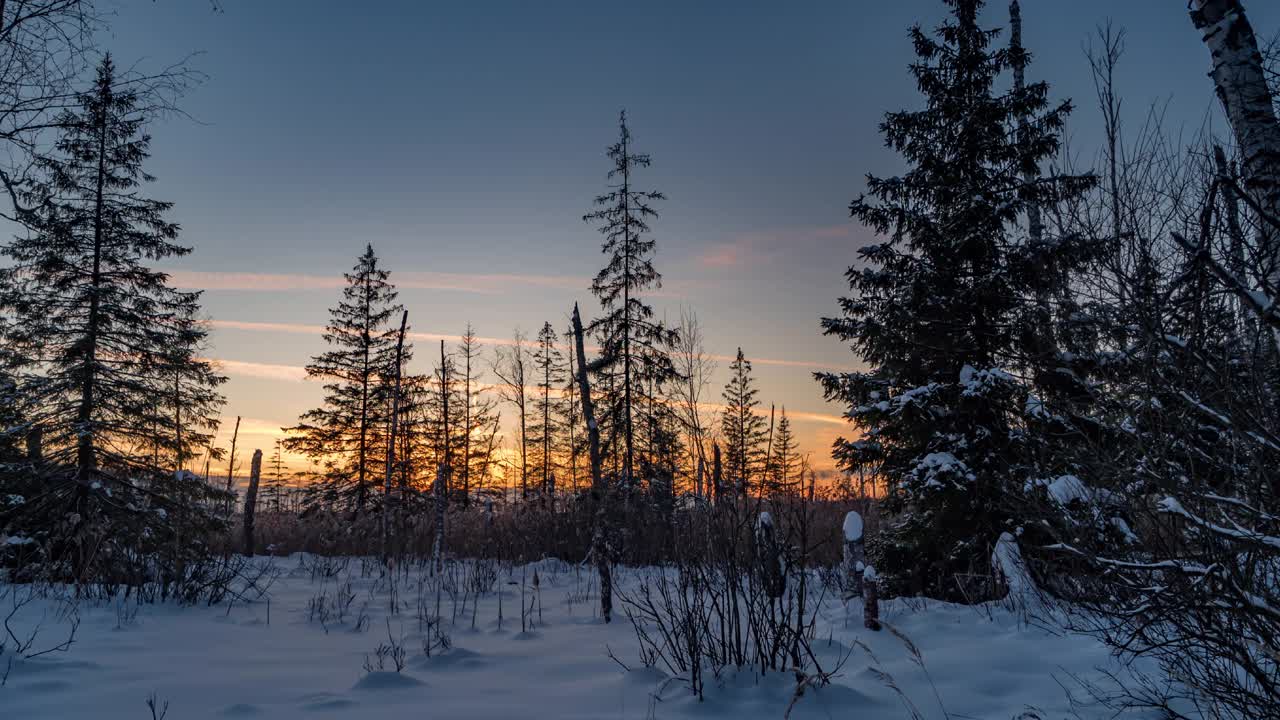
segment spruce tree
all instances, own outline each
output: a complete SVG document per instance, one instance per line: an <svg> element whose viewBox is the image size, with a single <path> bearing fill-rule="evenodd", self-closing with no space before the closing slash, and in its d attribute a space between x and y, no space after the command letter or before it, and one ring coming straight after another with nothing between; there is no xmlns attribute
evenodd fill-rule
<svg viewBox="0 0 1280 720"><path fill-rule="evenodd" d="M166 218L172 203L142 197L140 187L153 179L142 167L150 152L150 137L145 131L145 99L119 78L109 54L98 64L93 86L57 119L58 133L53 153L38 163L39 178L26 188L22 233L3 248L11 264L0 273L0 305L11 317L6 339L20 406L27 421L43 431L42 493L5 514L5 532L30 535L51 552L48 568L84 581L102 573L120 573L113 577L140 577L128 563L150 562L149 571L166 572L207 552L200 537L216 528L218 520L205 511L219 494L181 467L201 448L208 444L224 399L216 389L226 379L200 356L208 331L199 318L199 293L177 291L167 286L167 276L144 263L187 254L191 249L177 244L179 226Z"/></svg>
<svg viewBox="0 0 1280 720"><path fill-rule="evenodd" d="M402 313L389 272L381 267L372 247L368 245L351 272L344 275L347 282L342 299L331 312L323 339L333 348L313 358L306 368L309 377L325 380L323 405L302 415L298 425L286 429L285 448L324 464L320 482L312 488L310 504L349 509L354 517L365 511L370 502L380 497L376 491L385 470L385 436L390 408L390 380L393 376L397 331L391 321ZM405 358L411 357L411 348L405 347Z"/></svg>
<svg viewBox="0 0 1280 720"><path fill-rule="evenodd" d="M765 452L763 446L767 431L765 418L756 411L759 403L751 374L752 368L750 361L745 358L742 348L738 348L736 357L729 367L731 374L722 394L725 405L721 418L721 434L725 443L724 474L727 489L741 496L748 493L754 477L762 470Z"/></svg>
<svg viewBox="0 0 1280 720"><path fill-rule="evenodd" d="M602 354L592 367L599 380L594 387L600 392L598 418L622 478L629 487L635 481L637 428L643 407L657 402L652 389L676 377L670 354L676 339L675 331L656 319L653 308L642 299L641 292L661 287L661 277L651 262L656 243L649 235L649 221L659 216L653 204L665 198L661 192L635 189L633 173L650 165L650 155L634 152L624 110L619 117L619 139L606 152L613 165L608 175L610 190L594 199L598 209L584 216L584 221L596 224L605 238L602 249L609 262L595 277L591 288L601 304L603 314L589 325L588 331L598 338Z"/></svg>
<svg viewBox="0 0 1280 720"><path fill-rule="evenodd" d="M1054 177L1028 181L1026 172L1056 153L1068 103L1049 107L1042 82L997 95L997 78L1012 65L1010 51L993 46L997 32L978 27L979 0L946 0L954 16L931 37L917 26L910 31L917 59L910 69L924 98L924 109L889 113L880 127L888 146L903 156L909 168L901 177L867 179L868 194L851 203L851 215L883 239L858 251L862 266L851 267L846 275L855 296L841 300L842 317L823 319L825 332L850 343L868 371L818 374L827 398L849 404L848 416L863 438L837 441L832 455L846 471L878 467L890 488L883 507L895 518L878 539L876 567L888 591L958 598L956 575L987 572L993 542L1013 525L1007 511L1007 495L1023 488L1038 439L1023 431L1028 376L1034 374L1019 320L1035 310L1038 275L1028 266L1055 267L1055 243L1033 248L1038 263L1028 262L1031 251L1014 233L1019 217L1084 191L1093 181L1087 177Z"/></svg>

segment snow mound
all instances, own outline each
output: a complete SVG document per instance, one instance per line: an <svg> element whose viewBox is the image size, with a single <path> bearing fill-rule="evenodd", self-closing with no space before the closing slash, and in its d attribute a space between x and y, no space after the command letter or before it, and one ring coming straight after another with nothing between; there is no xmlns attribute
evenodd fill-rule
<svg viewBox="0 0 1280 720"><path fill-rule="evenodd" d="M1027 569L1020 550L1012 534L1004 531L999 538L993 551L992 563L1008 587L1010 596L1022 597L1032 594L1035 590L1035 585Z"/></svg>
<svg viewBox="0 0 1280 720"><path fill-rule="evenodd" d="M843 523L843 532L846 542L855 542L862 539L864 531L864 524L861 515L855 511L851 511L846 514Z"/></svg>
<svg viewBox="0 0 1280 720"><path fill-rule="evenodd" d="M362 691L379 691L403 689L424 686L423 682L411 676L401 672L387 671L375 671L367 674L354 684L352 689Z"/></svg>
<svg viewBox="0 0 1280 720"><path fill-rule="evenodd" d="M942 719L937 697L951 717L1012 718L1034 705L1042 718L1112 719L1114 711L1069 697L1057 680L1067 673L1098 684L1125 670L1096 639L1032 625L1009 603L994 603L980 609L934 601L881 599L881 616L919 648L929 673L892 632L872 633L862 627L860 607L834 594L815 593L813 650L825 669L843 667L826 687L807 686L797 701L795 673L725 670L717 681L708 670L705 702L697 702L680 676L641 666L636 634L617 603L613 623L601 623L593 596L583 599L589 573L569 569L559 584L550 582L553 560L535 566L545 578L532 611L536 631L520 637L520 590L506 582L533 574L533 568L503 567L495 590L481 595L478 609L442 603L444 626L454 647L426 658L410 614L389 611L388 588L375 577L361 578L358 558L336 578L312 581L309 573L288 574L300 557L268 559L286 572L271 586L270 622L265 601L210 607L140 606L137 621L122 628L115 604L81 604L76 642L67 652L17 660L0 695L0 719L91 718L98 720L137 720L141 700L154 692L184 718L264 718L347 717L374 720L427 717L505 720L512 718L641 718L660 699L655 716L664 720L778 720L789 712L792 720L905 717L909 714L888 679L921 706L922 717ZM350 581L373 630L349 632L307 621L308 608L318 593ZM69 629L57 598L36 598L9 621L22 638L40 626L38 649L61 642ZM383 641L387 621L405 634L406 671L365 674L361 663ZM613 575L617 593L632 595L667 569L619 566ZM428 569L410 569L401 592L432 581ZM1001 544L1000 556L1015 563L1013 537ZM496 632L500 603L503 615L501 632Z"/></svg>
<svg viewBox="0 0 1280 720"><path fill-rule="evenodd" d="M1038 479L1027 482L1025 489L1029 491L1036 486L1044 487L1051 498L1061 505L1065 506L1076 500L1086 503L1090 501L1091 495L1088 487L1075 475L1068 474L1050 479Z"/></svg>

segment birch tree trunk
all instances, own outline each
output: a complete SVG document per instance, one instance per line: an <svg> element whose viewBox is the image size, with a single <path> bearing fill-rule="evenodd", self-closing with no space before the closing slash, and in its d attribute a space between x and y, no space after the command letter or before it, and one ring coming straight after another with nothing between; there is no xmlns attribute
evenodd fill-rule
<svg viewBox="0 0 1280 720"><path fill-rule="evenodd" d="M246 494L243 522L243 554L249 558L255 555L254 531L256 504L261 474L262 456L262 450L254 450L251 462L251 468L249 482Z"/></svg>
<svg viewBox="0 0 1280 720"><path fill-rule="evenodd" d="M1263 279L1273 293L1280 284L1280 232L1270 221L1280 220L1280 130L1256 37L1239 0L1191 0L1190 18L1210 52L1212 67L1210 73L1239 147L1244 190L1255 200L1265 218L1259 218L1258 227L1261 254L1264 258Z"/></svg>
<svg viewBox="0 0 1280 720"><path fill-rule="evenodd" d="M611 570L609 562L608 521L609 489L607 480L603 477L600 445L599 428L595 418L584 348L583 330L578 307L575 302L572 318L578 376L583 414L588 430L588 440L593 499L596 504L591 546L589 553L596 563L599 575L601 611L602 617L607 624L611 621L612 601L612 589Z"/></svg>
<svg viewBox="0 0 1280 720"><path fill-rule="evenodd" d="M445 534L446 508L446 494L449 466L442 461L438 466L434 487L435 501L435 534L433 546L433 557L432 566L435 573L441 572L443 568L443 561Z"/></svg>

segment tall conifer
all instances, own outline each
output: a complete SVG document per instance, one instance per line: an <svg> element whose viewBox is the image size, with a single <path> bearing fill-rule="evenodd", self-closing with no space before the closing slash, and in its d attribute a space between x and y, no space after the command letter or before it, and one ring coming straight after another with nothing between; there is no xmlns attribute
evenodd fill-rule
<svg viewBox="0 0 1280 720"><path fill-rule="evenodd" d="M600 394L598 415L621 475L629 485L635 481L637 437L644 407L657 401L650 389L676 376L669 353L676 338L675 331L655 318L654 309L640 297L644 291L661 287L661 276L651 263L656 243L649 235L649 222L658 215L653 203L665 199L659 191L636 189L634 171L650 166L650 155L635 152L624 110L619 117L619 139L606 152L613 165L608 175L609 189L594 200L598 209L584 216L585 221L596 224L605 238L602 249L609 261L592 282L592 291L599 300L604 313L587 328L601 343L601 358L591 368L601 380L596 385Z"/></svg>
<svg viewBox="0 0 1280 720"><path fill-rule="evenodd" d="M1021 216L1088 189L1091 177L1057 177L1027 180L1036 166L1056 152L1069 103L1049 107L1042 82L997 95L997 80L1015 58L994 43L997 32L978 27L979 0L946 0L954 16L932 36L915 26L910 33L918 60L910 68L925 99L923 109L888 113L881 126L887 145L905 158L908 168L901 177L867 177L868 194L851 203L851 214L883 239L858 251L862 263L846 272L855 296L841 300L842 317L823 319L825 332L848 342L870 369L856 373L818 373L828 398L847 403L849 417L863 438L837 441L833 456L846 471L877 467L891 485L885 506L896 518L880 537L876 567L890 590L955 598L958 574L987 571L992 543L1011 525L1004 496L1021 489L1031 472L1027 465L1038 439L1023 431L1029 369L1020 320L1035 312L1037 284L1051 276L1029 268L1058 267L1056 254L1071 246L1046 243L1032 249L1013 233Z"/></svg>
<svg viewBox="0 0 1280 720"><path fill-rule="evenodd" d="M333 310L323 338L333 348L315 357L306 369L310 377L325 380L323 406L304 413L296 426L287 429L285 448L324 463L321 482L312 489L312 506L321 500L326 506L346 508L358 516L378 495L375 491L385 469L385 436L390 408L390 380L393 376L397 329L391 322L402 313L389 272L381 267L372 247L368 245L351 272L344 275L348 284L339 303ZM405 348L406 359L412 350Z"/></svg>

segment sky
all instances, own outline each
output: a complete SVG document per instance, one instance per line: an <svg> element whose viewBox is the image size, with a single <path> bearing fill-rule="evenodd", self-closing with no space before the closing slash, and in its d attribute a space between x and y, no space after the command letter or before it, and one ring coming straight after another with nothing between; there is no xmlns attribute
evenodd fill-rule
<svg viewBox="0 0 1280 720"><path fill-rule="evenodd" d="M824 403L813 370L856 368L858 357L818 327L847 289L842 274L870 235L848 218L848 205L864 188L866 174L893 174L902 166L882 142L877 127L885 112L920 105L908 68L910 25L936 26L946 15L941 0L760 2L602 1L219 0L217 13L208 0L115 0L110 29L99 38L120 64L150 71L184 59L206 79L180 101L184 114L154 122L149 195L176 203L171 216L196 252L167 266L176 284L206 289L203 305L213 322L211 355L224 363L228 417L243 416L240 447L263 448L321 398L320 384L303 380L302 366L325 346L318 333L341 292L341 275L369 242L389 269L418 334L418 371L427 371L432 338L457 336L470 322L478 335L501 341L519 327L532 336L546 319L562 327L574 300L593 313L590 279L604 262L598 233L582 221L609 168L604 149L616 139L618 111L627 109L636 149L654 158L636 183L667 194L652 228L664 287L651 295L658 312L674 322L683 310L696 311L711 354L724 356L710 399L718 402L729 359L739 346L753 361L763 403L784 406L813 465L830 468L829 443L846 430L838 407ZM1221 128L1203 47L1180 0L1024 0L1024 43L1034 55L1029 78L1049 81L1053 98L1074 100L1068 150L1083 167L1094 163L1101 124L1084 49L1108 18L1128 33L1118 78L1126 123L1136 126L1154 103L1165 107L1169 133ZM1254 0L1246 6L1261 37L1280 31L1280 7ZM984 25L1004 27L1008 6L998 1L984 10Z"/></svg>

